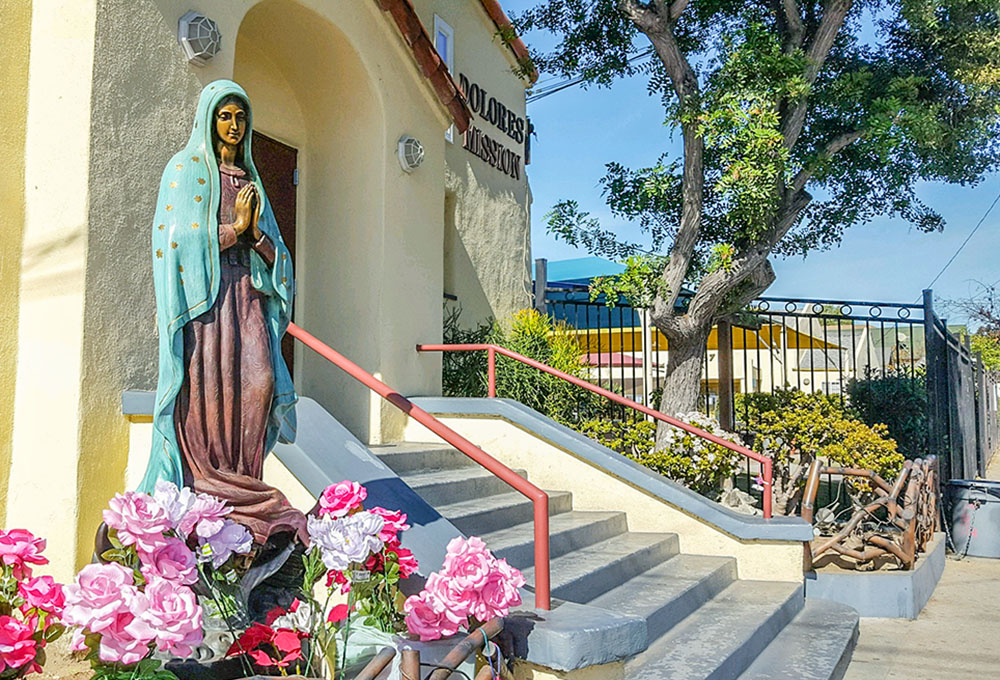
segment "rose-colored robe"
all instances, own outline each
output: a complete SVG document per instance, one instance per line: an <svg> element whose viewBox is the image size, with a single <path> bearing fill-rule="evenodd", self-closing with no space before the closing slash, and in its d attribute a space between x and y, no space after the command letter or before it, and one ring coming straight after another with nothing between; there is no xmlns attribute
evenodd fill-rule
<svg viewBox="0 0 1000 680"><path fill-rule="evenodd" d="M266 236L254 243L250 228L238 237L233 229L235 197L248 182L242 169L220 165L221 194L219 211L220 283L218 295L211 309L187 324L183 329L184 339L185 380L176 400L174 422L185 469L185 484L228 501L235 508L230 518L247 526L253 532L256 542L263 544L269 536L282 532L293 532L306 541L306 523L303 514L291 506L281 492L262 481L265 436L274 383L265 313L266 296L251 285L249 261L252 248L270 265L274 263L274 247Z"/></svg>

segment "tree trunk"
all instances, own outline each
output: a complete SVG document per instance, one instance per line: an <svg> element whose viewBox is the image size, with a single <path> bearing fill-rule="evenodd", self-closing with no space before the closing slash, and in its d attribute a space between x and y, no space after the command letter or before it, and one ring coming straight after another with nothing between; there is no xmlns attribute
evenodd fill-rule
<svg viewBox="0 0 1000 680"><path fill-rule="evenodd" d="M682 333L671 332L669 336L668 358L665 378L662 384L663 392L659 408L662 413L675 416L679 414L697 410L699 397L701 390L701 380L707 341L711 331L711 325ZM667 426L662 424L658 429L657 441L658 447L662 436Z"/></svg>

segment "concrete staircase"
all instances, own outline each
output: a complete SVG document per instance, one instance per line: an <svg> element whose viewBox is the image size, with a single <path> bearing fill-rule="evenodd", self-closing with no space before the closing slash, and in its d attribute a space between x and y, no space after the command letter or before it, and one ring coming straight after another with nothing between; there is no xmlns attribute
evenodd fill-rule
<svg viewBox="0 0 1000 680"><path fill-rule="evenodd" d="M626 662L626 678L648 680L656 678L770 680L827 680L843 678L857 637L857 615L853 609L830 602L804 599L802 583L739 580L735 559L679 553L678 535L629 532L624 512L574 511L571 493L550 490L550 539L552 598L580 603L645 619L649 648ZM455 450L432 444L407 444L371 447L372 451L429 504L467 535L479 535L496 554L522 570L530 586L533 581L532 503Z"/></svg>

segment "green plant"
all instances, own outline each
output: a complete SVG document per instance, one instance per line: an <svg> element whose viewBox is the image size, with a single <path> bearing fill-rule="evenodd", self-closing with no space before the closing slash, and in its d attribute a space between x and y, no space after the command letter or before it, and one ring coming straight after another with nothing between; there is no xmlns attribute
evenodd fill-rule
<svg viewBox="0 0 1000 680"><path fill-rule="evenodd" d="M498 397L513 399L566 425L573 425L591 417L596 412L605 407L604 399L570 383L513 359L498 354L496 364L496 393ZM514 313L506 330L495 325L489 341L575 377L588 378L583 361L584 352L572 328L566 324L557 322L533 309L525 309Z"/></svg>
<svg viewBox="0 0 1000 680"><path fill-rule="evenodd" d="M810 464L818 458L847 467L860 467L872 470L884 478L893 479L898 475L904 460L884 425L867 426L842 407L837 399L820 393L805 393L794 389L777 391L768 395L740 395L737 401L741 414L746 416L747 426L753 430L755 448L773 459L773 506L776 514L789 514L795 511L801 499L804 483ZM872 490L865 481L849 480L848 484L853 493L864 496Z"/></svg>
<svg viewBox="0 0 1000 680"><path fill-rule="evenodd" d="M662 448L655 449L657 424L634 414L629 414L622 420L595 418L582 424L580 431L606 446L645 466L706 496L717 497L725 480L731 478L741 460L740 454L676 428L670 428ZM698 412L680 415L682 420L729 440L739 442L736 436L723 430L716 421Z"/></svg>
<svg viewBox="0 0 1000 680"><path fill-rule="evenodd" d="M583 361L584 352L573 329L566 324L557 322L533 309L524 309L513 314L504 325L493 322L483 323L471 329L461 327L459 309L446 313L444 320L444 343L449 344L495 344L579 378L588 378ZM496 397L514 399L560 422L571 426L608 409L604 399L570 383L513 359L498 354L496 358ZM487 397L487 352L445 352L443 371L443 392L444 396Z"/></svg>
<svg viewBox="0 0 1000 680"><path fill-rule="evenodd" d="M928 398L924 368L920 367L912 373L905 370L891 370L883 374L867 371L864 378L851 380L845 388L852 408L860 420L871 426L883 424L905 456L912 459L926 455L928 440Z"/></svg>
<svg viewBox="0 0 1000 680"><path fill-rule="evenodd" d="M442 392L445 397L487 397L487 358L485 352L444 352L442 360ZM443 320L443 343L448 344L477 344L490 342L495 324L492 319L483 322L471 328L463 328L460 322L461 307L446 307Z"/></svg>

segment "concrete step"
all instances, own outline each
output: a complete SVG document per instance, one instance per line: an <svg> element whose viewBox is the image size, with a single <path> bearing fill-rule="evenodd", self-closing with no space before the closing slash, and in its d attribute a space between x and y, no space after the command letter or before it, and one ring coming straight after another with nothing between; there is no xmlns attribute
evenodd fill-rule
<svg viewBox="0 0 1000 680"><path fill-rule="evenodd" d="M857 642L859 615L854 609L843 604L817 599L807 599L803 610L778 635L739 678L740 680L841 680L845 675Z"/></svg>
<svg viewBox="0 0 1000 680"><path fill-rule="evenodd" d="M513 488L485 468L479 467L435 470L406 474L402 476L407 485L432 506L446 505L463 501L512 492ZM526 472L522 470L513 470L520 476L526 478Z"/></svg>
<svg viewBox="0 0 1000 680"><path fill-rule="evenodd" d="M627 516L621 512L572 511L553 516L550 520L550 558L555 558L623 533L627 532ZM493 553L519 569L526 569L534 565L534 543L533 524L529 522L495 531L482 537Z"/></svg>
<svg viewBox="0 0 1000 680"><path fill-rule="evenodd" d="M480 536L511 526L531 522L533 518L533 506L530 500L518 492L511 492L437 506L437 511L444 517L449 520L466 536ZM572 510L572 493L560 491L547 491L549 498L549 512L552 516Z"/></svg>
<svg viewBox="0 0 1000 680"><path fill-rule="evenodd" d="M626 662L625 677L629 680L646 680L683 678L687 680L733 680L743 673L778 634L803 608L804 598L802 586L798 583L754 581L736 581L657 640L647 650Z"/></svg>
<svg viewBox="0 0 1000 680"><path fill-rule="evenodd" d="M433 470L480 467L477 463L455 449L443 444L425 443L399 443L395 444L370 446L369 448L376 456L398 475Z"/></svg>
<svg viewBox="0 0 1000 680"><path fill-rule="evenodd" d="M587 603L676 554L680 545L676 534L630 532L613 537L551 560L550 565L551 591L553 597L577 603ZM529 584L534 584L534 567L522 571Z"/></svg>
<svg viewBox="0 0 1000 680"><path fill-rule="evenodd" d="M647 622L648 642L652 643L731 584L737 577L736 560L731 558L683 554L678 554L666 561L636 576L625 583L593 600L589 604L622 614L630 614L644 618Z"/></svg>

